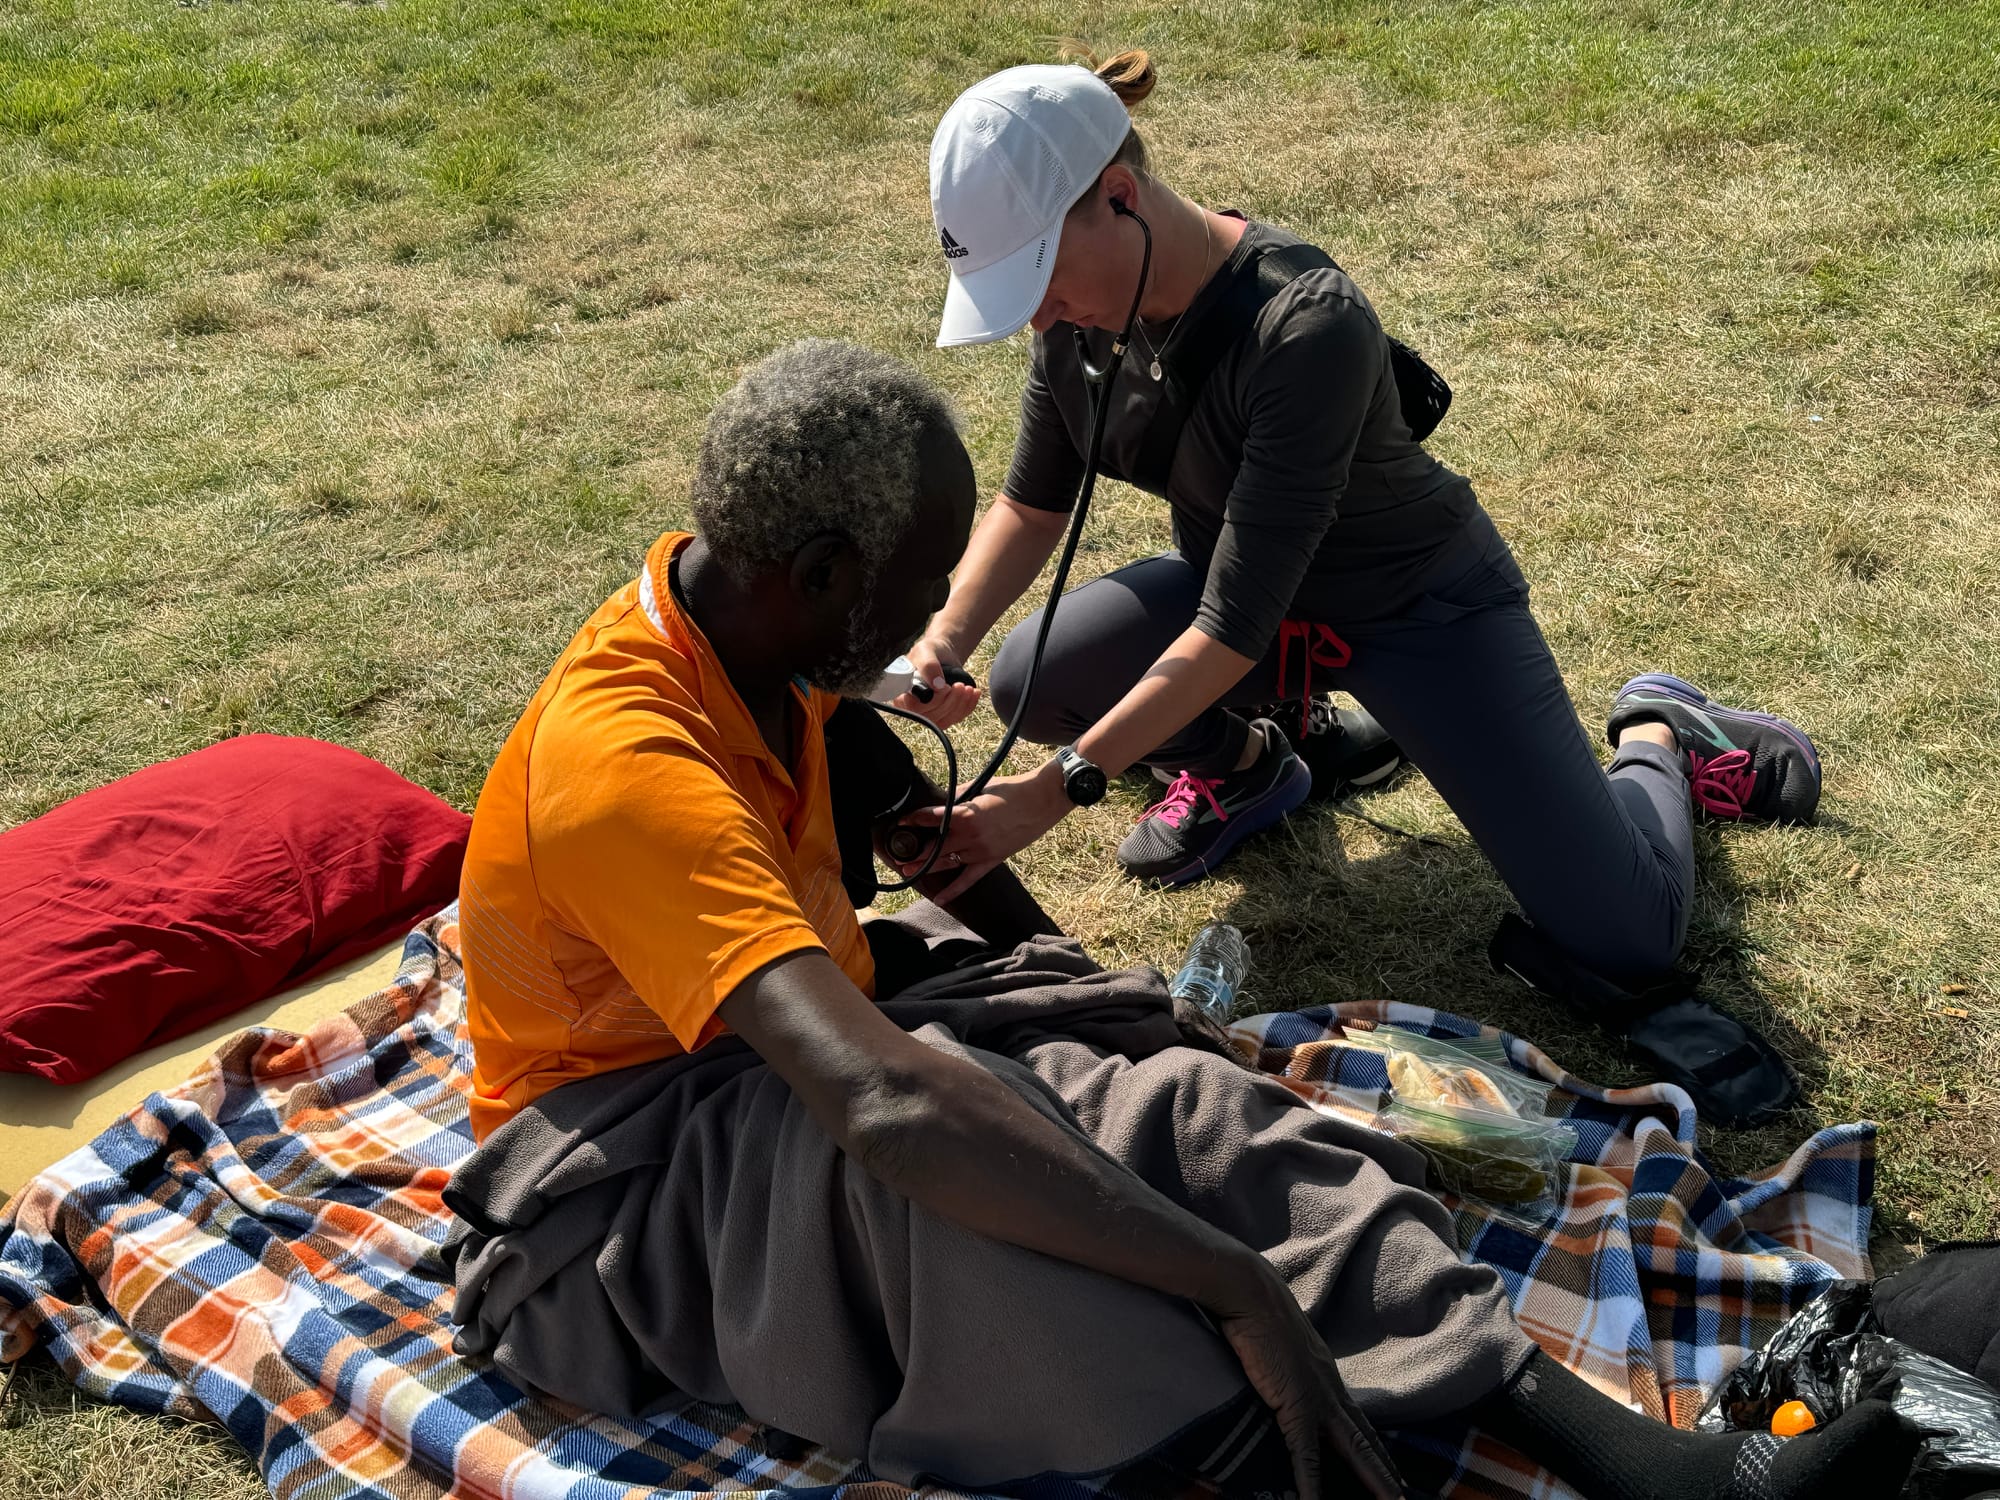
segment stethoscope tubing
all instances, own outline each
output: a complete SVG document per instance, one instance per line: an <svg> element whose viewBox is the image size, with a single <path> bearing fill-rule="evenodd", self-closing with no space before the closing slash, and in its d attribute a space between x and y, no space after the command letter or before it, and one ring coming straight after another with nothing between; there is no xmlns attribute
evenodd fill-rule
<svg viewBox="0 0 2000 1500"><path fill-rule="evenodd" d="M879 703L871 704L878 710L922 724L934 733L944 748L950 775L943 812L933 838L923 830L903 827L889 835L890 855L906 862L928 841L931 852L917 872L903 881L878 887L883 893L910 889L930 872L941 853L954 806L981 794L1004 764L1017 740L1031 702L1051 627L1079 545L1098 475L1111 393L1134 331L1149 277L1152 242L1149 224L1136 212L1113 199L1113 213L1137 222L1144 239L1141 270L1123 329L1113 341L1108 359L1101 367L1092 362L1083 329L1073 329L1080 367L1093 396L1085 466L1066 539L1042 615L1021 694L1000 743L961 796L956 789L956 756L949 738L941 728L922 716Z"/></svg>

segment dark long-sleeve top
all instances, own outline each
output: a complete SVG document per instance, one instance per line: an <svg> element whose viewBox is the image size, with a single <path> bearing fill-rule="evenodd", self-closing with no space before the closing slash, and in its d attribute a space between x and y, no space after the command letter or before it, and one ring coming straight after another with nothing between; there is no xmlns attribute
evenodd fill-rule
<svg viewBox="0 0 2000 1500"><path fill-rule="evenodd" d="M1368 299L1342 271L1331 267L1302 273L1259 310L1252 332L1225 351L1193 405L1165 486L1176 547L1207 575L1196 627L1244 656L1262 657L1286 617L1319 620L1334 626L1391 619L1464 551L1469 563L1491 531L1468 482L1414 441L1403 419L1386 336ZM1017 441L1003 493L1027 507L1069 511L1083 472L1090 403L1069 323L1035 336ZM1104 472L1114 478L1130 474L1163 389L1149 375L1147 346L1135 339L1113 388L1104 444ZM1252 220L1235 251L1184 316L1199 317L1237 277L1255 274L1250 255L1262 245L1299 243L1286 231ZM1091 357L1100 365L1109 357L1110 333L1090 330Z"/></svg>

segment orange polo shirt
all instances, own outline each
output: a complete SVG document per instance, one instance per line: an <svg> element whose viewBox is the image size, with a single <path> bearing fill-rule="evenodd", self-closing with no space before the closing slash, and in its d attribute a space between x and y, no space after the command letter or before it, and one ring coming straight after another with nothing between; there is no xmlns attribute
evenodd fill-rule
<svg viewBox="0 0 2000 1500"><path fill-rule="evenodd" d="M460 930L475 1064L470 1121L481 1141L523 1105L565 1082L696 1049L724 1030L716 1010L749 974L778 957L804 950L825 950L865 994L874 990L871 954L840 880L822 725L839 700L818 690L794 689L799 763L788 769L772 754L701 632L678 607L668 586L667 563L692 536L669 532L652 547L640 577L608 600L575 636L514 728L486 781L477 805L461 882Z"/></svg>

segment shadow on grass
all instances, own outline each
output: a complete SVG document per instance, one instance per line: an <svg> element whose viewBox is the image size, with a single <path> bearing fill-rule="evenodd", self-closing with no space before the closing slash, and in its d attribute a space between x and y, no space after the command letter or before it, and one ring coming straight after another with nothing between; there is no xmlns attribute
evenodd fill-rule
<svg viewBox="0 0 2000 1500"><path fill-rule="evenodd" d="M1651 1079L1645 1059L1582 1015L1491 968L1486 946L1502 915L1517 905L1477 846L1457 827L1437 836L1379 835L1349 813L1383 819L1378 793L1335 806L1313 805L1243 851L1231 867L1242 889L1217 915L1243 929L1254 955L1245 1008L1259 1013L1366 999L1386 999L1433 1007L1497 1026L1532 1040L1565 1068L1593 1082L1622 1087ZM1830 1077L1823 1053L1763 992L1756 978L1757 945L1745 926L1748 894L1733 869L1726 831L1702 827L1696 837L1697 889L1683 965L1696 973L1703 996L1770 1039L1801 1079L1801 1103L1774 1122L1752 1131L1703 1130L1703 1144L1724 1172L1739 1173L1780 1160L1824 1122L1814 1101Z"/></svg>

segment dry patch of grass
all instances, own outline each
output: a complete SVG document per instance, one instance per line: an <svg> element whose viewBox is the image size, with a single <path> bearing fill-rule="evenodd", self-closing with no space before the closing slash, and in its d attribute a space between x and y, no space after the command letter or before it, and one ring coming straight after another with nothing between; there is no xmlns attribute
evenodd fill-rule
<svg viewBox="0 0 2000 1500"><path fill-rule="evenodd" d="M233 1438L220 1428L134 1415L120 1408L81 1401L50 1363L37 1354L23 1368L12 1409L0 1419L0 1492L16 1500L261 1500L269 1493Z"/></svg>

